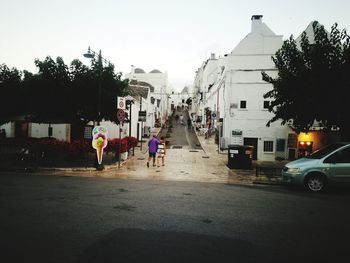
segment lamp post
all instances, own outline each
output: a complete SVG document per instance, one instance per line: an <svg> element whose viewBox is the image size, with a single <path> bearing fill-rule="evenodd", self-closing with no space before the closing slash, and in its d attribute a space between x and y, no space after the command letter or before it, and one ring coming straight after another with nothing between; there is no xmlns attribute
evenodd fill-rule
<svg viewBox="0 0 350 263"><path fill-rule="evenodd" d="M101 49L98 54L94 51L89 48L91 47L88 47L88 49L87 53L84 54L83 53L84 57L92 59L96 57L97 57L98 67L98 79L99 77L98 84L98 112L97 125L100 125L101 117L101 105L102 87L102 76L103 66L103 62L107 63L110 65L111 63L102 57L101 53Z"/></svg>
<svg viewBox="0 0 350 263"><path fill-rule="evenodd" d="M128 99L126 101L126 109L130 110L129 111L129 138L128 142L129 146L128 148L130 149L131 139L131 133L132 121L131 117L132 119L132 104L134 104L134 100ZM133 151L133 156L134 154L134 149Z"/></svg>
<svg viewBox="0 0 350 263"><path fill-rule="evenodd" d="M106 63L111 64L110 62L103 58L101 54L101 49L98 54L94 51L89 48L91 47L88 47L88 49L87 53L83 54L86 58L92 59L96 57L97 57L98 67L98 111L97 124L99 127L101 119L101 105L102 87L102 83L103 61ZM101 162L101 164L99 164L96 157L95 161L95 165L96 169L100 171L104 170L104 166Z"/></svg>

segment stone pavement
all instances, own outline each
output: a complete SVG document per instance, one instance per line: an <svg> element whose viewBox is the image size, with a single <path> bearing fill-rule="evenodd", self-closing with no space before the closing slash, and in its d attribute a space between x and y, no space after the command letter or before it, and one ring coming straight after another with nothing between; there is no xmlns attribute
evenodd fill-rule
<svg viewBox="0 0 350 263"><path fill-rule="evenodd" d="M189 181L234 184L242 184L247 185L269 183L273 184L280 183L280 177L256 176L256 172L255 168L251 170L229 169L227 166L228 155L227 151L218 154L218 147L214 140L214 136L208 139L203 136L197 135L203 149L201 150L195 149L191 149L184 147L180 149L173 148L167 149L167 154L165 158L165 166L153 167L151 162L149 169L146 164L148 158L147 145L148 140L143 145L142 152L139 147L135 149L135 155L130 157L127 161L124 162L120 168L108 167L110 172L106 172L100 175L106 177L136 179L140 179L184 181ZM265 166L282 168L284 163L260 163L254 162L253 166L263 165ZM152 128L151 135L160 133L160 128Z"/></svg>

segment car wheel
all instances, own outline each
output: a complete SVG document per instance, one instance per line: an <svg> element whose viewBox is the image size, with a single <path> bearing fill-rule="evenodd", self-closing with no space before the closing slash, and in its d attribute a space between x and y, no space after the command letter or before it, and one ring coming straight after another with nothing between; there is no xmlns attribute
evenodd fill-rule
<svg viewBox="0 0 350 263"><path fill-rule="evenodd" d="M319 192L325 189L326 185L326 181L324 176L320 174L312 174L308 176L307 177L305 180L305 185L307 188L309 190L313 192Z"/></svg>

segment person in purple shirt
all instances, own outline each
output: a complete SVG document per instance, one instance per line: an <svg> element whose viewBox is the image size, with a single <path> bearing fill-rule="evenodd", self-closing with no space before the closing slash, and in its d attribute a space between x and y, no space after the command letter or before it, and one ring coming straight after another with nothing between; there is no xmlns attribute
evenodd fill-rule
<svg viewBox="0 0 350 263"><path fill-rule="evenodd" d="M159 142L155 135L154 134L152 138L148 143L149 155L147 163L147 167L149 167L149 163L152 158L153 160L153 166L157 166L155 165L156 155L157 149Z"/></svg>

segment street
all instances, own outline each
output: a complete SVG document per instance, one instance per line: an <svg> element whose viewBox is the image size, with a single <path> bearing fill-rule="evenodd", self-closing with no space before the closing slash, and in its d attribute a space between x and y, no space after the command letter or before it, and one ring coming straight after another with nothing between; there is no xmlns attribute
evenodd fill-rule
<svg viewBox="0 0 350 263"><path fill-rule="evenodd" d="M350 214L348 208L350 197L350 191L336 191L320 194L310 194L299 189L288 188L281 186L239 186L209 183L95 178L8 173L0 173L0 180L0 242L2 262L298 262L339 262L347 257Z"/></svg>

